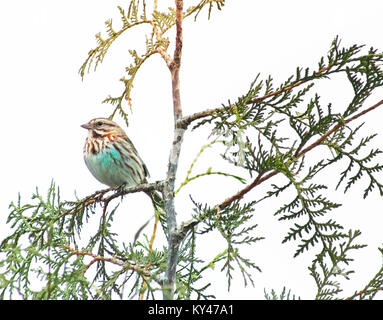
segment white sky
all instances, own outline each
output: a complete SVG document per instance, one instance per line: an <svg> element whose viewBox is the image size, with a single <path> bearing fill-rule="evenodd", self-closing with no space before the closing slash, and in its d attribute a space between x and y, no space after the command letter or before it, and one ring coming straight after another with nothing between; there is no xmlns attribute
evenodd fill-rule
<svg viewBox="0 0 383 320"><path fill-rule="evenodd" d="M106 96L120 94L122 87L118 80L124 75L124 69L130 62L127 50L131 48L142 48L142 29L133 35L123 37L113 45L104 62L95 73L91 73L81 82L78 70L91 48L95 47L95 33L104 30L104 21L112 17L118 26L118 5L127 6L128 1L112 1L90 0L74 1L22 0L0 2L0 104L2 119L3 146L0 158L0 230L2 239L8 229L5 225L9 203L16 200L19 191L24 203L28 202L37 185L44 196L52 178L60 186L62 198L72 200L75 190L80 198L103 188L89 173L83 161L82 150L86 132L80 125L97 116L108 116L113 109L100 103ZM184 115L219 106L245 93L250 83L259 72L264 79L271 73L277 85L295 72L297 66L316 68L319 58L326 54L334 37L339 34L343 45L364 44L383 50L382 23L383 2L379 0L353 1L281 1L228 0L222 12L215 12L209 22L204 11L195 24L192 19L184 23L184 48L181 75L181 90ZM306 300L314 297L316 288L307 268L311 260L307 253L293 259L296 244L280 244L290 225L278 221L272 214L283 203L269 203L256 211L258 226L256 235L267 239L245 250L247 257L252 258L263 272L254 272L255 287L244 288L240 273L234 278L231 291L227 292L225 278L218 267L210 272L208 279L212 281L211 293L222 299L263 299L263 288L280 290L285 286ZM164 178L172 136L173 123L169 72L161 59L157 56L145 65L137 77L133 91L133 111L127 131L148 167L153 181ZM382 201L375 193L366 200L362 200L362 188L354 187L345 197L341 191L332 195L332 200L345 203L332 217L347 227L363 231L360 241L370 246L354 256L355 262L352 266L356 272L344 286L346 296L363 287L379 268L382 259L376 247L382 245L383 238L381 209ZM190 193L197 201L215 204L241 188L240 184L228 178L221 177L211 180L207 178L190 184L180 194L177 204L180 222L188 218L191 212ZM126 242L152 213L146 195L137 194L124 198L122 209L116 214L116 229ZM186 132L179 168L181 182L191 161L209 135L207 131ZM332 101L335 107L343 108L349 100L350 86L335 87L331 81L320 87L324 103ZM199 242L199 253L208 261L225 248L217 233ZM373 146L382 148L381 118L383 111L378 109L362 119L366 122L365 133L380 133ZM231 171L210 149L196 167L195 173L203 172L210 166L217 170ZM383 98L383 89L368 100L367 107ZM329 181L331 192L336 184L330 177ZM160 1L160 5L172 4L173 0ZM258 196L255 191L246 198L253 199ZM344 169L345 163L334 171ZM186 6L195 2L186 0ZM122 125L121 119L115 118Z"/></svg>

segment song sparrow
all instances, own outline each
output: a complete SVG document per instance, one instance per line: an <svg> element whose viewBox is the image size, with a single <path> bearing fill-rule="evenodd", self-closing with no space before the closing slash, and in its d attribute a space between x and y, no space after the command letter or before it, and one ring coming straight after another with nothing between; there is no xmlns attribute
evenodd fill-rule
<svg viewBox="0 0 383 320"><path fill-rule="evenodd" d="M88 130L88 136L85 143L84 150L84 160L89 170L96 179L102 183L111 187L118 187L124 185L127 187L133 187L147 181L146 179L149 175L147 168L133 144L122 128L113 121L105 118L94 118L87 123L80 126ZM152 199L155 205L162 205L162 197L156 192L147 192Z"/></svg>

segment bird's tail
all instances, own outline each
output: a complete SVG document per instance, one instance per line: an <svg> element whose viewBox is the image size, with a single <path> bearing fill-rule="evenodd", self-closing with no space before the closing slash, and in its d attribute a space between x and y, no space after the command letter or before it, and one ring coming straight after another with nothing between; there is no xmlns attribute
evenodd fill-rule
<svg viewBox="0 0 383 320"><path fill-rule="evenodd" d="M165 211L163 196L157 191L153 190L155 191L151 191L147 192L148 195L151 199L154 207L156 211L163 212Z"/></svg>

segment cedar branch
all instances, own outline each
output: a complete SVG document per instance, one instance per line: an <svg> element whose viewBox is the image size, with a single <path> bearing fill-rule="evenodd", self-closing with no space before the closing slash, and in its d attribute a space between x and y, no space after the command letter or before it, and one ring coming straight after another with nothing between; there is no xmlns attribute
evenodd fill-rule
<svg viewBox="0 0 383 320"><path fill-rule="evenodd" d="M325 139L342 127L368 113L382 105L383 105L383 100L380 101L368 108L351 117L350 118L336 124L333 128L329 130L313 143L304 149L299 152L295 157L297 159L301 157L307 153L323 143ZM241 190L218 205L218 208L221 210L229 205L233 202L241 199L244 195L250 191L255 187L279 173L279 171L275 170L270 172L265 176L266 172L260 172L253 182Z"/></svg>
<svg viewBox="0 0 383 320"><path fill-rule="evenodd" d="M235 105L231 105L227 107L220 107L213 109L207 109L203 111L181 118L178 122L178 126L186 129L190 124L192 122L211 115L217 112L221 112L227 109L235 108ZM285 87L281 89L265 95L264 96L255 98L248 102L247 104L253 104L278 95L285 92L289 91L305 83L314 80L310 78L310 79L303 80L299 81L294 84ZM314 73L317 77L318 76L329 70L333 65L329 65L325 67Z"/></svg>

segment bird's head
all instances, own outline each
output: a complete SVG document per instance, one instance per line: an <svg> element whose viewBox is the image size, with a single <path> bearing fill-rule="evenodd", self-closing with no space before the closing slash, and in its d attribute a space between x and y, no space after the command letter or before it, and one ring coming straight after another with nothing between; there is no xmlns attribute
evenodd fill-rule
<svg viewBox="0 0 383 320"><path fill-rule="evenodd" d="M125 135L125 133L122 128L113 121L105 118L97 118L90 120L88 123L81 125L81 127L88 130L89 134L89 136L93 138L104 137L108 137L112 139L117 136L120 135Z"/></svg>

